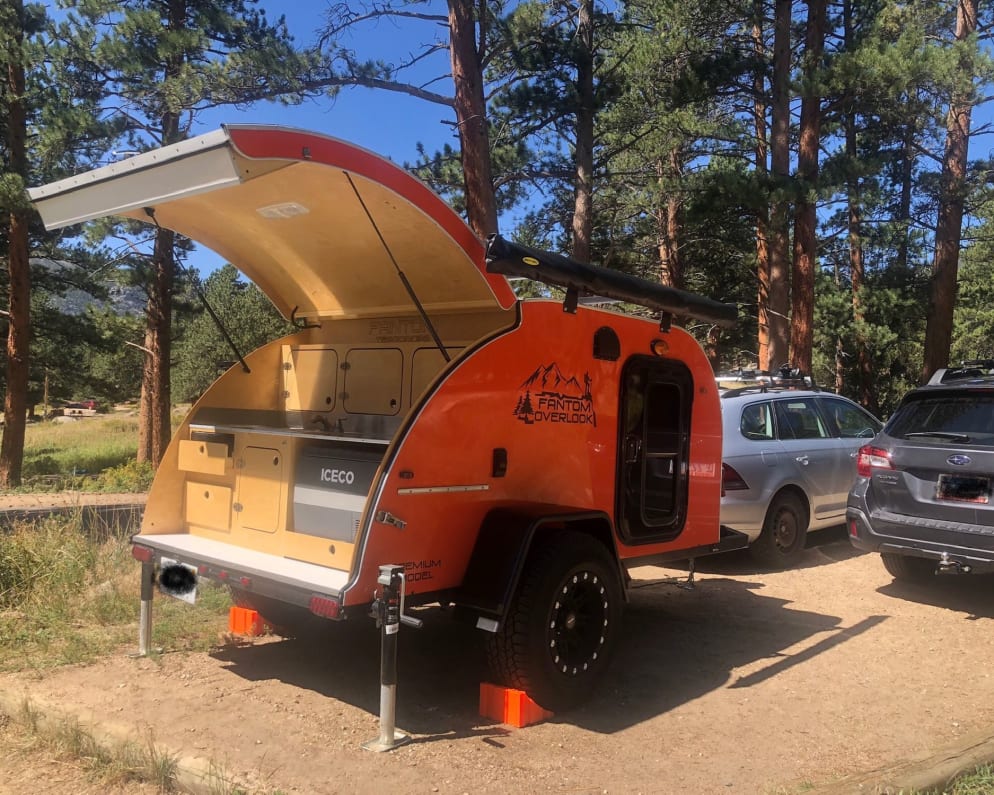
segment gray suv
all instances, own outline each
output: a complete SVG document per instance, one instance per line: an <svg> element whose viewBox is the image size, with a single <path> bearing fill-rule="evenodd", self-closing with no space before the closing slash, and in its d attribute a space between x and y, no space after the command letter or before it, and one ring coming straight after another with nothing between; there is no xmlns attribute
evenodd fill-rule
<svg viewBox="0 0 994 795"><path fill-rule="evenodd" d="M717 379L722 392L723 442L721 524L749 535L751 556L764 567L783 569L795 565L804 551L806 531L844 524L846 499L856 475L856 451L879 431L882 423L850 399L813 388L809 379L765 377L753 385L734 388L735 379L720 375Z"/></svg>
<svg viewBox="0 0 994 795"><path fill-rule="evenodd" d="M858 475L848 499L847 522L851 542L856 548L880 553L886 570L896 579L912 581L929 579L937 572L968 573L994 570L994 506L991 487L994 480L994 360L981 360L937 371L927 384L908 393L879 435L858 452Z"/></svg>

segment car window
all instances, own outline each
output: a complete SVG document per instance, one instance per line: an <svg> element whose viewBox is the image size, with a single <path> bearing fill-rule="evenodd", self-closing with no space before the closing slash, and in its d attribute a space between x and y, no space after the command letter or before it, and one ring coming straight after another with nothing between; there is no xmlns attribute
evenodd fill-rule
<svg viewBox="0 0 994 795"><path fill-rule="evenodd" d="M939 434L935 437L938 442L948 442L950 435L957 437L952 441L960 441L982 446L994 446L994 394L973 392L957 394L936 394L912 398L897 410L887 426L888 435L898 438L908 438L910 434L917 441L929 442L929 433Z"/></svg>
<svg viewBox="0 0 994 795"><path fill-rule="evenodd" d="M782 400L774 402L779 432L780 440L826 438L830 435L812 399L796 399Z"/></svg>
<svg viewBox="0 0 994 795"><path fill-rule="evenodd" d="M743 408L740 420L740 431L743 437L752 440L772 440L774 436L774 425L772 415L772 408L770 402L762 402L749 405Z"/></svg>
<svg viewBox="0 0 994 795"><path fill-rule="evenodd" d="M859 406L846 400L835 398L821 398L821 404L830 421L837 428L837 435L843 438L872 438L882 426L877 419Z"/></svg>

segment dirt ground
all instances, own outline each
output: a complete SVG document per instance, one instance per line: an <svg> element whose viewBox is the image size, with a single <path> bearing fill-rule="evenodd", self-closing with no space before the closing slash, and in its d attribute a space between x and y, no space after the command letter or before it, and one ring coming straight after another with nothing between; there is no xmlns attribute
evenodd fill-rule
<svg viewBox="0 0 994 795"><path fill-rule="evenodd" d="M307 793L799 793L933 754L994 727L994 595L992 578L941 578L921 588L894 584L875 555L858 554L840 532L821 532L799 570L759 574L743 554L698 563L697 586L690 591L675 584L686 573L676 569L634 569L623 642L606 681L584 708L520 730L478 716L479 683L487 677L477 631L453 622L441 610L422 610L423 630L401 630L397 724L414 741L389 753L371 753L360 746L379 735L379 643L373 624L307 641L265 638L223 645L210 654L167 653L151 659L114 658L44 674L0 676L0 695L73 711L86 723L153 739L182 755L205 758L260 789ZM76 792L81 790L15 785L0 765L0 792Z"/></svg>

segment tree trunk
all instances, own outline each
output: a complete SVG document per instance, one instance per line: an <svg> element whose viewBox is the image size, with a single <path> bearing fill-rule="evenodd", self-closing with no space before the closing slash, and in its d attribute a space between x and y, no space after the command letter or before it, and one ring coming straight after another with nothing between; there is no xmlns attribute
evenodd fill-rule
<svg viewBox="0 0 994 795"><path fill-rule="evenodd" d="M578 8L577 53L577 93L579 104L576 110L575 180L574 188L575 196L572 230L572 257L582 262L590 262L593 219L592 195L593 191L594 130L593 18L593 0L580 0Z"/></svg>
<svg viewBox="0 0 994 795"><path fill-rule="evenodd" d="M809 0L804 61L805 88L802 97L797 175L800 189L795 210L794 252L791 287L792 302L790 355L792 365L808 375L812 372L814 294L814 277L817 252L817 205L818 163L820 136L820 90L817 85L824 45L826 0Z"/></svg>
<svg viewBox="0 0 994 795"><path fill-rule="evenodd" d="M788 363L789 347L789 330L788 315L790 299L789 270L789 202L786 195L789 182L790 152L789 130L790 122L790 96L789 92L791 0L775 0L774 41L771 114L771 169L775 184L775 197L771 206L769 236L769 258L770 262L768 308L769 346L769 370Z"/></svg>
<svg viewBox="0 0 994 795"><path fill-rule="evenodd" d="M21 482L26 420L27 394L29 375L30 315L30 271L27 209L15 199L14 209L9 214L8 226L9 314L6 354L6 393L4 403L4 425L0 450L0 488L19 486ZM18 26L10 32L11 36L7 78L7 139L9 172L23 180L27 172L26 134L27 130L26 114L23 100L25 77L21 51L23 36L24 9L21 0L13 0L12 10Z"/></svg>
<svg viewBox="0 0 994 795"><path fill-rule="evenodd" d="M152 259L152 269L146 309L145 355L142 374L138 460L158 465L166 451L171 435L171 398L170 379L172 316L172 302L175 277L175 232L157 226ZM182 139L179 126L179 113L167 106L161 116L161 144L166 145L176 143ZM168 26L170 30L178 32L185 30L187 11L186 0L170 0ZM183 66L183 56L178 56L166 66L166 79L177 79Z"/></svg>
<svg viewBox="0 0 994 795"><path fill-rule="evenodd" d="M952 327L966 188L966 174L972 105L970 88L973 76L975 59L973 51L964 47L960 52L958 71L960 86L953 93L947 118L947 129L936 232L932 283L927 318L922 376L922 383L926 383L934 372L948 364L952 335ZM959 0L955 37L957 42L963 42L976 31L979 0Z"/></svg>
<svg viewBox="0 0 994 795"><path fill-rule="evenodd" d="M703 348L713 372L718 373L721 365L718 346L720 341L721 331L720 327L716 325L712 325L707 332Z"/></svg>
<svg viewBox="0 0 994 795"><path fill-rule="evenodd" d="M146 328L144 338L145 353L143 362L141 392L138 460L158 464L164 454L171 435L170 413L171 409L170 371L172 298L175 278L174 231L159 228L156 232L146 310Z"/></svg>
<svg viewBox="0 0 994 795"><path fill-rule="evenodd" d="M911 213L915 156L915 145L914 124L908 123L904 130L901 167L901 188L897 220L900 226L900 238L897 245L897 252L895 264L899 271L903 273L909 266L909 231L911 227Z"/></svg>
<svg viewBox="0 0 994 795"><path fill-rule="evenodd" d="M657 174L666 199L664 206L657 209L656 218L660 242L658 246L660 269L660 280L662 284L678 289L684 289L682 265L679 252L679 240L681 236L681 218L682 202L679 195L679 182L682 170L681 149L675 145L670 151L667 163L657 162Z"/></svg>
<svg viewBox="0 0 994 795"><path fill-rule="evenodd" d="M762 370L770 370L769 296L771 279L768 241L769 205L758 204L756 216L756 248L758 292L757 299L757 366ZM766 121L765 80L763 69L758 67L754 79L754 92L756 99L753 112L755 135L755 173L758 184L765 184L768 176L768 133ZM762 23L763 15L763 2L756 0L755 7L756 22L753 27L754 50L759 64L765 60L766 50L764 43Z"/></svg>
<svg viewBox="0 0 994 795"><path fill-rule="evenodd" d="M171 395L170 380L172 299L175 277L175 256L174 252L175 234L170 230L161 229L157 231L153 259L153 275L152 294L148 309L148 324L151 331L150 375L151 379L151 439L152 461L157 464L162 459L171 436Z"/></svg>
<svg viewBox="0 0 994 795"><path fill-rule="evenodd" d="M863 299L865 276L862 225L862 200L860 179L855 172L855 164L859 162L857 120L854 112L847 107L844 118L846 161L852 165L847 181L848 235L852 311L856 352L858 401L874 414L879 414L879 402L873 387L874 381L870 356L866 338ZM854 38L851 0L846 0L843 11L846 46L854 46ZM836 391L841 392L844 385L844 349L840 336L837 354L837 367L838 371Z"/></svg>
<svg viewBox="0 0 994 795"><path fill-rule="evenodd" d="M137 462L155 462L152 445L152 429L154 424L153 403L152 397L153 391L153 360L149 353L152 349L153 337L151 326L148 320L151 310L151 296L146 301L146 326L143 343L144 354L142 362L142 373L138 417L139 417Z"/></svg>
<svg viewBox="0 0 994 795"><path fill-rule="evenodd" d="M490 156L489 135L480 52L475 40L474 3L470 0L448 0L451 63L454 86L454 106L459 134L468 222L473 231L482 239L498 230L498 217ZM484 24L487 6L485 0L481 0L479 5L480 25Z"/></svg>
<svg viewBox="0 0 994 795"><path fill-rule="evenodd" d="M865 281L865 268L862 241L862 211L859 185L857 178L851 178L849 192L848 230L853 319L854 323L858 379L858 398L860 403L874 414L879 414L879 404L874 387L875 379L865 331L865 318L863 300Z"/></svg>

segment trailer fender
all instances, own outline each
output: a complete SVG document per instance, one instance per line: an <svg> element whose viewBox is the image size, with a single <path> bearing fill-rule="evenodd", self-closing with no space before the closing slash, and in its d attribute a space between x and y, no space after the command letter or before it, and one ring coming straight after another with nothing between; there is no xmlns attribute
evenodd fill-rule
<svg viewBox="0 0 994 795"><path fill-rule="evenodd" d="M566 530L583 533L594 538L607 549L617 569L618 579L627 600L626 584L629 578L614 548L611 522L606 513L594 511L540 514L501 508L492 511L486 516L480 528L461 588L453 596L456 614L473 621L478 628L492 633L499 630L513 602L525 564L532 550L557 531Z"/></svg>

